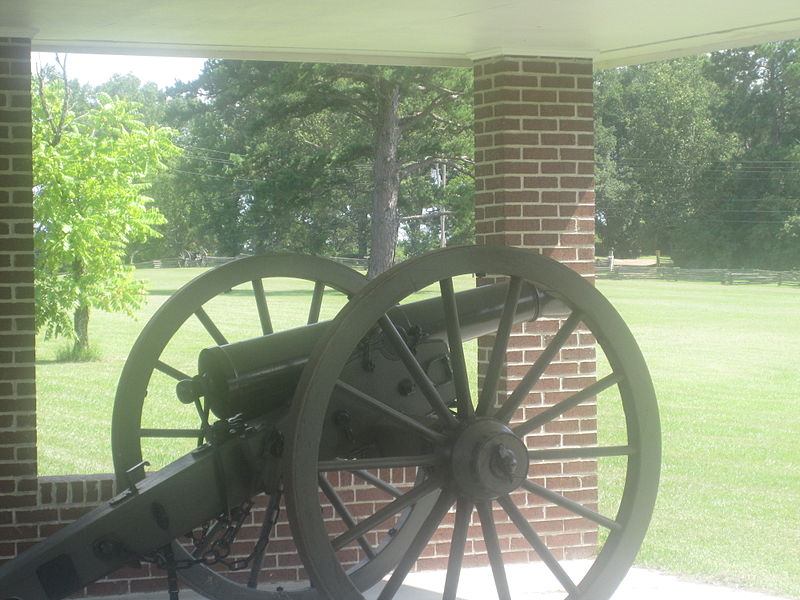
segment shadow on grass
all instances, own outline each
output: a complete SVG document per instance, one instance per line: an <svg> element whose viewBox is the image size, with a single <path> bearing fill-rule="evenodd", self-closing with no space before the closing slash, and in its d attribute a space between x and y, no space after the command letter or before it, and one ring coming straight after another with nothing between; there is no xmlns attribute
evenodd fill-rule
<svg viewBox="0 0 800 600"><path fill-rule="evenodd" d="M103 358L100 350L94 346L90 346L86 348L76 348L71 342L58 348L53 359L37 359L35 364L59 364L80 363L101 362Z"/></svg>

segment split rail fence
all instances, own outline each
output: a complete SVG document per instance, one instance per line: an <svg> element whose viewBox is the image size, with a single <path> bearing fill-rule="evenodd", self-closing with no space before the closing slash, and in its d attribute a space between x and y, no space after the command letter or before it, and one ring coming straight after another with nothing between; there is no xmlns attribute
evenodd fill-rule
<svg viewBox="0 0 800 600"><path fill-rule="evenodd" d="M195 259L187 259L180 257L171 257L138 262L132 264L136 269L165 268L216 267L248 255L243 254L233 257L202 256ZM357 269L367 269L367 259L359 258L337 257L329 257L333 260Z"/></svg>
<svg viewBox="0 0 800 600"><path fill-rule="evenodd" d="M672 281L697 281L716 282L728 285L741 284L771 284L800 286L800 271L784 271L725 269L690 269L671 266L643 266L614 264L613 270L609 268L608 260L600 259L596 261L596 275L600 278L623 279L656 279ZM144 269L153 268L212 267L221 265L240 257L226 257L204 256L188 265L184 258L172 257L135 263L134 267ZM357 269L367 269L367 259L333 257L332 259Z"/></svg>
<svg viewBox="0 0 800 600"><path fill-rule="evenodd" d="M614 265L613 269L609 269L608 262L600 260L596 264L596 275L600 278L623 279L658 279L672 281L697 281L718 282L726 285L745 284L771 284L800 286L800 271L779 271L732 269L690 269L671 266L657 266Z"/></svg>

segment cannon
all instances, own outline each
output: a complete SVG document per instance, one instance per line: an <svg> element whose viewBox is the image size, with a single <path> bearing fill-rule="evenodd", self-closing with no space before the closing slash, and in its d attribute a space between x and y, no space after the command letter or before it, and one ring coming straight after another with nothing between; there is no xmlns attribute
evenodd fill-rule
<svg viewBox="0 0 800 600"><path fill-rule="evenodd" d="M391 600L419 559L432 553L442 560L440 597L456 600L462 567L487 559L499 600L520 597L508 583L506 559L536 555L566 599L608 599L633 562L645 534L655 502L660 466L660 428L655 394L643 357L623 320L606 299L579 274L534 252L514 248L463 247L441 250L400 264L368 283L358 272L326 259L288 254L243 258L200 275L165 302L148 322L131 350L120 377L112 417L112 452L119 494L0 568L0 600L57 600L122 567L150 560L165 569L170 598L178 598L178 579L206 597L222 600L358 600L371 587L380 585L379 600ZM299 325L279 329L269 295L272 277L308 281L310 304ZM227 314L230 294L252 297L253 319ZM569 535L584 540L579 570L557 543Z"/></svg>

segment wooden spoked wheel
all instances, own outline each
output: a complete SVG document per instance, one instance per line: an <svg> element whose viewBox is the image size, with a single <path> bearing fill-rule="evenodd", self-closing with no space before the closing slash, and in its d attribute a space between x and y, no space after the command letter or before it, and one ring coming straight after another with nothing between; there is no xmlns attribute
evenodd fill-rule
<svg viewBox="0 0 800 600"><path fill-rule="evenodd" d="M520 549L542 560L556 585L568 599L602 600L610 596L630 567L645 534L656 498L660 459L660 429L655 395L643 357L622 318L594 287L565 266L531 252L512 248L467 247L443 250L401 264L372 281L351 299L316 345L298 385L291 408L285 463L288 514L304 564L316 586L335 600L361 599L361 589L340 565L340 556L373 530L392 524L407 508L425 500L432 505L408 546L396 546L394 571L377 598L391 600L424 550L450 543L439 591L443 600L455 600L465 551L471 549L489 562L499 600L523 597L508 582L505 549ZM421 482L340 530L332 531L317 502L319 479L327 472L349 473L373 468L414 470ZM403 414L402 409L383 407L380 398L343 382L343 374L368 339L381 338L405 371L409 385L423 391L430 408L425 416ZM462 275L477 274L506 280L507 293L478 387L470 384L473 357L465 356L457 294ZM384 455L331 457L320 445L336 426L335 397L363 404L396 425L396 437L406 436L408 447ZM501 393L501 372L511 337L521 287L536 286L544 308L558 325L545 336L537 358ZM445 392L416 354L411 338L420 339L433 332L409 333L415 324L402 321L403 305L417 298L419 292L440 296L445 323L438 335L447 342L453 392ZM560 539L547 526L548 515L557 515L563 527L582 526L590 547L578 573L555 547ZM597 340L597 370L571 377L558 367L577 339L590 336ZM597 432L575 437L557 434L575 414L583 415L597 411ZM590 491L572 490L565 476L548 476L572 461L579 461ZM541 390L558 385L561 392L553 402L542 404ZM591 484L599 472L599 491Z"/></svg>
<svg viewBox="0 0 800 600"><path fill-rule="evenodd" d="M332 317L367 281L359 272L329 260L315 257L283 254L243 258L201 274L165 301L144 328L131 351L119 381L113 412L112 440L114 464L121 489L131 484L129 471L146 460L156 469L206 442L201 421L215 418L207 405L182 404L177 398L176 387L196 372L198 355L201 349L268 335L278 330L310 324ZM294 532L278 531L258 559L236 573L201 563L178 571L184 581L203 595L220 600L290 598L297 600L319 598L318 590L303 582L282 580L281 570L302 573L302 567L291 540ZM363 555L345 565L355 585L363 589L372 585L394 566L394 545L408 544L414 533L414 527L425 515L409 510L397 531L389 538L364 541ZM361 494L390 496L399 492L371 472L355 473ZM252 500L264 510L263 524L251 516L250 531L273 527L266 519L275 519L275 509L284 511L279 497L262 495ZM346 516L350 500L337 492L340 482L323 482L323 496L339 502L334 509L327 500L328 510ZM246 554L253 550L256 534L246 534L244 526L230 544ZM175 559L185 564L195 558L190 542L173 543ZM270 409L280 430L292 396L282 405ZM222 519L205 525L212 533ZM209 494L219 493L210 485Z"/></svg>

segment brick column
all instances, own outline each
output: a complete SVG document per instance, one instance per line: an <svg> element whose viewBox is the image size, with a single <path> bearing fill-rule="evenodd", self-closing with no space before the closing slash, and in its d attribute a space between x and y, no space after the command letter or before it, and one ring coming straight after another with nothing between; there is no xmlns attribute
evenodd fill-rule
<svg viewBox="0 0 800 600"><path fill-rule="evenodd" d="M475 92L476 227L478 244L519 246L533 249L566 264L592 281L594 276L594 220L592 60L504 56L474 62ZM525 402L536 409L556 403L595 380L594 342L579 329L570 339ZM597 545L597 527L588 521L524 492L516 498L556 556L571 558L591 555ZM511 339L498 400L510 393L561 325L559 319L542 320L518 327ZM595 508L597 481L595 461L534 463L529 474L537 482ZM596 412L594 404L586 402L527 438L529 446L587 445L596 443ZM538 559L526 542L510 533L503 540L505 561ZM483 339L479 345L479 363L485 368L493 339Z"/></svg>
<svg viewBox="0 0 800 600"><path fill-rule="evenodd" d="M14 556L29 540L36 537L35 528L22 525L16 520L20 509L35 507L37 502L36 421L34 346L32 163L30 39L0 38L0 499L0 561Z"/></svg>

